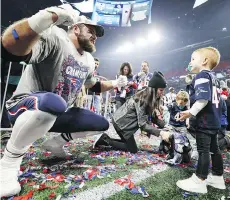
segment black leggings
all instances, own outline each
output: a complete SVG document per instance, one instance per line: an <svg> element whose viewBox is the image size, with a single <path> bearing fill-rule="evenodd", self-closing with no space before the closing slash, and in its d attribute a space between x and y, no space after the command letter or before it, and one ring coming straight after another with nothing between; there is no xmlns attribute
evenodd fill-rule
<svg viewBox="0 0 230 200"><path fill-rule="evenodd" d="M109 142L111 146L112 146L114 150L118 150L127 151L133 153L137 153L138 150L136 142L134 138L134 135L131 135L129 139L125 139L122 133L122 129L121 131L116 125L115 123L114 126L114 127L117 133L121 139L113 139L111 138L110 142Z"/></svg>

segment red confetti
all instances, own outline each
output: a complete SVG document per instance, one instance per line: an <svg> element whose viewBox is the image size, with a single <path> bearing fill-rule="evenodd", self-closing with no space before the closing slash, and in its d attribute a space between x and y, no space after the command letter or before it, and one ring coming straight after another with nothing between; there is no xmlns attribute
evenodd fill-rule
<svg viewBox="0 0 230 200"><path fill-rule="evenodd" d="M47 157L51 155L51 152L44 152L43 155Z"/></svg>
<svg viewBox="0 0 230 200"><path fill-rule="evenodd" d="M230 167L227 167L223 170L227 173L230 173Z"/></svg>
<svg viewBox="0 0 230 200"><path fill-rule="evenodd" d="M60 175L58 174L55 178L56 181L59 182L63 182L65 178L65 176L64 175Z"/></svg>
<svg viewBox="0 0 230 200"><path fill-rule="evenodd" d="M15 197L14 196L13 200L28 200L33 197L33 195L34 191L32 190L31 190L26 194L21 196Z"/></svg>
<svg viewBox="0 0 230 200"><path fill-rule="evenodd" d="M29 180L29 178L26 178L24 179L19 182L20 184L21 185L22 185L28 182Z"/></svg>
<svg viewBox="0 0 230 200"><path fill-rule="evenodd" d="M230 178L226 178L225 181L226 183L230 183Z"/></svg>
<svg viewBox="0 0 230 200"><path fill-rule="evenodd" d="M51 199L57 196L56 195L54 192L53 192L49 194L49 199Z"/></svg>
<svg viewBox="0 0 230 200"><path fill-rule="evenodd" d="M24 171L26 169L25 166L20 166L20 171Z"/></svg>
<svg viewBox="0 0 230 200"><path fill-rule="evenodd" d="M28 186L32 186L36 184L36 182L32 182L28 183Z"/></svg>
<svg viewBox="0 0 230 200"><path fill-rule="evenodd" d="M28 162L28 165L35 166L37 166L32 162Z"/></svg>
<svg viewBox="0 0 230 200"><path fill-rule="evenodd" d="M48 169L46 168L44 168L43 171L43 173L48 173Z"/></svg>

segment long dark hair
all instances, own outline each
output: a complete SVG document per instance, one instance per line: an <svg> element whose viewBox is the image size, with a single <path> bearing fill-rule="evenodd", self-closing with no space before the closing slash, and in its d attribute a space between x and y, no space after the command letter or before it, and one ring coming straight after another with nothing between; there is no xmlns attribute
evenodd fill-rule
<svg viewBox="0 0 230 200"><path fill-rule="evenodd" d="M129 62L125 62L121 64L119 75L124 75L124 74L123 70L125 66L127 66L129 70L129 74L128 72L127 77L131 75L132 75L132 67L130 63Z"/></svg>
<svg viewBox="0 0 230 200"><path fill-rule="evenodd" d="M154 110L157 106L159 103L159 99L157 99L156 89L151 87L147 87L143 89L142 90L137 92L133 97L135 102L140 102L140 106L144 106L148 115L152 115L152 114Z"/></svg>

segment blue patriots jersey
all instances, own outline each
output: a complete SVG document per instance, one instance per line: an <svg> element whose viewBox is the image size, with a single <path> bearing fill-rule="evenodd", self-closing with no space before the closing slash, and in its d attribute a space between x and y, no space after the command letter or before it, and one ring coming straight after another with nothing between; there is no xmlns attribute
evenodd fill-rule
<svg viewBox="0 0 230 200"><path fill-rule="evenodd" d="M221 118L222 106L220 102L220 95L218 91L217 90L218 83L215 77L209 72L211 71L204 70L197 74L192 83L193 87L195 91L195 95L192 97L196 100L208 100L208 104L197 114L196 119L196 124L197 128L212 130L215 129L219 129L221 126Z"/></svg>
<svg viewBox="0 0 230 200"><path fill-rule="evenodd" d="M138 90L144 88L142 87L148 86L149 81L150 81L153 76L153 73L150 73L150 72L146 74L144 72L142 75L138 76L138 74L134 76L134 77L133 79L138 86Z"/></svg>

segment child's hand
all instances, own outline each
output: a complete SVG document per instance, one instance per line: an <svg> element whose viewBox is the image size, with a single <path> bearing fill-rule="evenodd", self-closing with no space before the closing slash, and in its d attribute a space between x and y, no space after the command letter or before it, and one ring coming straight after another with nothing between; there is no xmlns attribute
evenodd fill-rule
<svg viewBox="0 0 230 200"><path fill-rule="evenodd" d="M179 121L183 121L188 118L192 117L192 114L188 111L182 111L184 112L180 112L180 117L176 120Z"/></svg>
<svg viewBox="0 0 230 200"><path fill-rule="evenodd" d="M161 131L160 134L160 136L163 138L161 139L167 142L169 142L169 137L173 134L171 132L167 131Z"/></svg>

